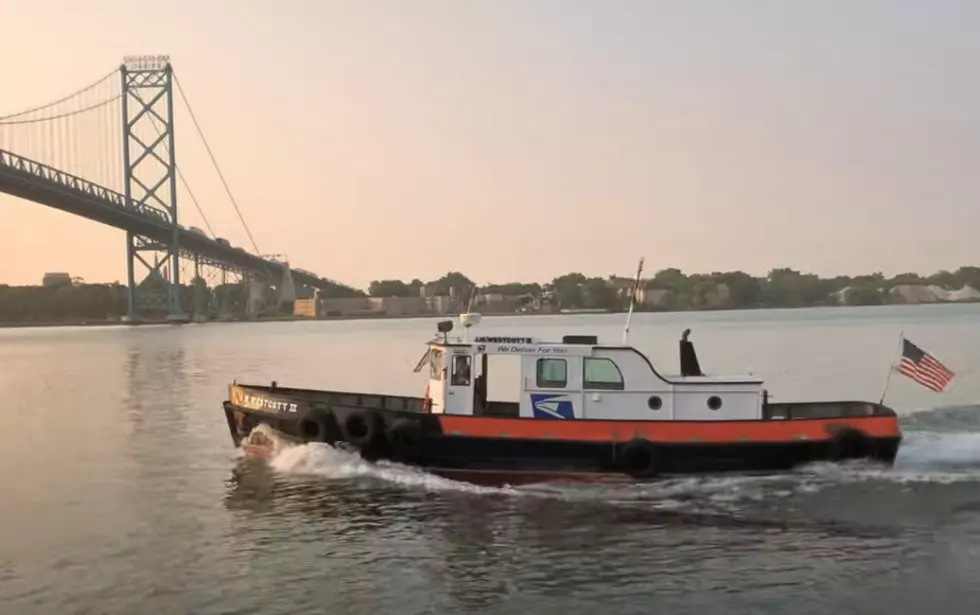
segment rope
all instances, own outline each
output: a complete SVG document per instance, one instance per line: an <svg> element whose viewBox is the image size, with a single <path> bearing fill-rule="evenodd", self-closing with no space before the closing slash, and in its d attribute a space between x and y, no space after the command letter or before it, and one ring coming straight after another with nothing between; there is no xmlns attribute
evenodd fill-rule
<svg viewBox="0 0 980 615"><path fill-rule="evenodd" d="M54 106L70 99L96 87L111 77L117 74L118 70L114 70L97 81L73 93L52 102L16 113L3 116L0 116L0 121L29 114L41 110ZM11 124L16 122L6 123Z"/></svg>

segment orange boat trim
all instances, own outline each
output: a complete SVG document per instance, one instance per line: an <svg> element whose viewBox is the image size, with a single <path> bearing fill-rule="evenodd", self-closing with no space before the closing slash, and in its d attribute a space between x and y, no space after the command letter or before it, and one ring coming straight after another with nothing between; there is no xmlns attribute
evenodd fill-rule
<svg viewBox="0 0 980 615"><path fill-rule="evenodd" d="M654 442L783 442L795 440L825 440L844 427L857 428L873 438L889 438L901 436L898 420L894 417L868 417L758 421L628 421L512 419L507 418L448 416L438 417L444 434L491 438L539 439L599 442L625 442L635 437L642 437Z"/></svg>

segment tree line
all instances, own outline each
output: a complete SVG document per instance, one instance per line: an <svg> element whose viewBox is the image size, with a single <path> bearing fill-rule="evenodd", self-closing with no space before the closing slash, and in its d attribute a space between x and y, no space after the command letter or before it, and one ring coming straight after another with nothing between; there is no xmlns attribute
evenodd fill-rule
<svg viewBox="0 0 980 615"><path fill-rule="evenodd" d="M77 281L71 284L51 287L39 286L12 286L0 284L0 323L13 324L55 324L65 322L90 322L95 323L117 321L128 313L128 295L126 286L117 282L109 283L87 283ZM200 278L181 286L181 302L183 310L189 314L205 314L217 316L223 313L244 313L245 293L241 284L225 284L210 288ZM151 305L141 311L147 318L164 318L167 313L166 290L149 282L141 285L142 296L150 299Z"/></svg>
<svg viewBox="0 0 980 615"><path fill-rule="evenodd" d="M676 268L665 268L640 282L648 301L635 308L669 311L700 309L731 309L809 307L836 305L878 305L902 302L901 298L890 294L890 289L902 285L937 286L947 290L956 290L968 286L980 291L980 267L965 266L953 271L941 271L925 276L913 272L887 277L880 272L854 276L842 275L826 278L785 267L770 270L766 276L754 276L742 271L716 272L705 274L686 274ZM547 282L513 282L479 285L461 272L453 271L434 281L375 280L370 283L367 294L374 297L418 297L424 291L424 295L453 295L465 302L472 295L503 295L515 299L517 304L546 301L562 309L596 309L619 310L626 309L634 280L622 276L592 277L576 272L564 274Z"/></svg>
<svg viewBox="0 0 980 615"><path fill-rule="evenodd" d="M128 313L128 297L127 286L119 283L89 283L74 277L71 284L52 286L13 286L0 284L0 324L21 324L40 323L47 324L87 322L97 323L117 321ZM199 314L214 318L225 316L241 317L246 311L246 289L241 282L209 286L203 278L198 277L185 284L181 284L180 295L182 309L187 314ZM149 301L139 307L141 316L148 319L164 319L168 313L166 284L160 277L147 277L139 285L139 295ZM320 295L326 297L341 297L364 296L363 291L338 284L330 284ZM269 290L264 298L266 313L292 313L292 304L276 306L276 290ZM312 291L297 288L297 295L301 297L312 296Z"/></svg>
<svg viewBox="0 0 980 615"><path fill-rule="evenodd" d="M880 273L826 278L789 268L772 269L766 276L758 277L739 271L687 275L677 268L662 269L643 281L641 287L650 297L644 305L637 304L637 310L741 309L838 305L878 305L902 301L888 292L898 285L934 285L951 291L968 286L980 290L980 267L966 266L953 271L940 271L928 276L910 273L887 277ZM457 298L457 308L464 308L471 297L479 295L502 295L510 299L515 307L548 304L560 309L592 309L621 310L627 307L633 280L622 276L592 277L575 272L556 277L549 282L511 282L479 285L461 272L452 271L434 281L377 280L370 283L367 292L340 285L321 293L321 297L348 297L369 295L375 297L410 297L448 295ZM0 285L0 323L48 323L85 321L98 322L117 320L127 314L127 288L120 283L94 284L75 279L73 284L55 287ZM245 314L246 290L240 282L210 287L199 277L181 287L181 303L187 314L206 314L211 317ZM166 316L165 287L149 278L140 284L145 296L157 296L159 317ZM279 306L279 313L291 313L291 306ZM849 288L845 297L839 293Z"/></svg>

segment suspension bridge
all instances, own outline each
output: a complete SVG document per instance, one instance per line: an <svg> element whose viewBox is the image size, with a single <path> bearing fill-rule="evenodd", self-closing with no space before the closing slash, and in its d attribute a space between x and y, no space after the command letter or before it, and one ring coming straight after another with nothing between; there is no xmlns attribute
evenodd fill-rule
<svg viewBox="0 0 980 615"><path fill-rule="evenodd" d="M167 56L126 57L122 65L93 83L47 104L0 116L0 192L123 230L126 234L128 321L135 322L164 319L173 322L207 319L217 308L203 304L197 295L189 302L181 293L199 294L202 287L242 283L248 299L243 302L246 315L255 315L271 304L275 310L280 304L317 291L328 296L346 296L357 291L311 272L293 267L276 255L261 254ZM250 249L239 247L216 235L176 161L174 126L175 92L180 98L250 241ZM178 190L192 202L206 229L182 225L178 212ZM181 283L190 276L191 285Z"/></svg>

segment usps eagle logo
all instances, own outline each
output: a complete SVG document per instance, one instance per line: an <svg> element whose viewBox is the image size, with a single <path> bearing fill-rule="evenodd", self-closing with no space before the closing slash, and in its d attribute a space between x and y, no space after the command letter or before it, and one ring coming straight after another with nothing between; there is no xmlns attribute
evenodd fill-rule
<svg viewBox="0 0 980 615"><path fill-rule="evenodd" d="M532 410L534 418L547 419L574 419L574 411L572 402L560 395L546 394L531 394L531 400Z"/></svg>

